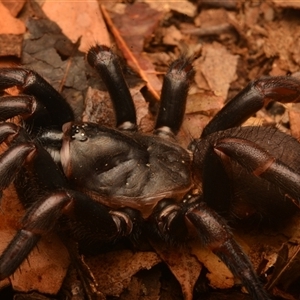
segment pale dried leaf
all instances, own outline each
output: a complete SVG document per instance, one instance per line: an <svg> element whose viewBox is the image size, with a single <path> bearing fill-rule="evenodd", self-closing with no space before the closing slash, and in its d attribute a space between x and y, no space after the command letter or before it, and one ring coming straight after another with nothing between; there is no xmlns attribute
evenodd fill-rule
<svg viewBox="0 0 300 300"><path fill-rule="evenodd" d="M10 13L8 9L0 2L0 17L1 15L0 22L0 34L12 34L17 35L25 33L25 26L23 22L18 19L14 18Z"/></svg>
<svg viewBox="0 0 300 300"><path fill-rule="evenodd" d="M43 10L48 17L50 19L58 24L66 36L74 43L81 37L81 40L79 50L86 52L93 45L97 42L109 46L110 42L109 35L106 26L99 8L99 4L96 0L84 1L59 1L47 0L43 6Z"/></svg>
<svg viewBox="0 0 300 300"><path fill-rule="evenodd" d="M292 107L289 111L289 117L291 133L296 139L300 140L300 110L298 109L294 109Z"/></svg>
<svg viewBox="0 0 300 300"><path fill-rule="evenodd" d="M234 277L225 264L215 255L209 250L205 248L198 242L194 242L192 245L192 252L198 259L208 270L207 278L209 279L209 283L213 288L217 288L226 289L231 288L234 284Z"/></svg>
<svg viewBox="0 0 300 300"><path fill-rule="evenodd" d="M3 5L9 10L11 15L14 17L16 17L20 11L21 11L24 6L26 2L26 0L11 1L3 0L2 1Z"/></svg>
<svg viewBox="0 0 300 300"><path fill-rule="evenodd" d="M233 55L222 45L216 42L204 45L202 55L201 62L195 65L196 72L201 72L205 78L207 82L209 87L216 95L221 97L225 100L227 96L230 84L236 77L236 71L238 59L238 55ZM202 82L198 82L199 78L196 73L195 80L200 87Z"/></svg>

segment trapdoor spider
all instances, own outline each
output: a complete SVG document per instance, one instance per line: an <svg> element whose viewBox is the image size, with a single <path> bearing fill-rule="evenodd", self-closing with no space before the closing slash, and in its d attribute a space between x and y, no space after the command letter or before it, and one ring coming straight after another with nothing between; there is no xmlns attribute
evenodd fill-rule
<svg viewBox="0 0 300 300"><path fill-rule="evenodd" d="M271 100L286 102L298 101L300 94L300 82L291 77L264 78L251 83L221 110L204 129L201 138L193 141L187 150L177 145L175 137L180 128L184 116L186 99L193 70L190 59L180 58L171 65L164 79L160 107L153 135L138 133L134 105L116 57L107 47L97 45L89 50L87 57L88 63L98 71L110 94L116 114L116 129L107 128L97 124L74 122L73 112L65 101L41 76L30 70L19 68L0 69L0 89L17 86L25 93L16 97L6 96L0 99L0 140L10 146L0 157L0 187L2 191L13 181L27 210L22 222L22 226L0 257L0 279L10 276L20 265L36 245L41 236L53 229L61 218L66 218L73 234L80 241L98 240L104 244L125 236L134 239L143 234L155 234L166 242L183 239L192 227L196 230L202 243L222 259L235 276L239 277L253 299L269 299L254 271L248 258L234 239L227 224L220 215L224 215L237 202L237 198L250 198L249 208L243 210L235 209L235 215L249 214L254 206L261 215L263 210L260 201L265 198L285 206L299 205L300 179L299 161L300 146L297 141L276 129L259 127L239 127L245 120ZM21 115L26 126L18 126L7 121L10 117ZM191 191L201 185L203 192L196 194ZM282 200L287 196L292 200L288 204Z"/></svg>

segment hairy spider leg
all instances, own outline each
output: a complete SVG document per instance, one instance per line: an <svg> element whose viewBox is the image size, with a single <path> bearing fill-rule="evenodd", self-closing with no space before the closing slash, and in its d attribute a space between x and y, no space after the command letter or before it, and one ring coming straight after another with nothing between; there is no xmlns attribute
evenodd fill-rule
<svg viewBox="0 0 300 300"><path fill-rule="evenodd" d="M204 246L208 248L222 260L234 275L240 279L253 299L258 300L266 300L270 299L267 293L263 287L255 272L249 259L235 240L229 228L222 218L213 210L208 207L205 202L199 202L197 203L192 203L185 213L186 219L192 223L197 231Z"/></svg>
<svg viewBox="0 0 300 300"><path fill-rule="evenodd" d="M278 101L282 103L296 102L300 102L300 81L293 77L280 76L278 77L271 77L263 78L250 82L245 89L244 89L239 93L221 109L207 125L202 132L201 138L205 137L215 132L238 126L239 126L252 115L265 106L271 101Z"/></svg>
<svg viewBox="0 0 300 300"><path fill-rule="evenodd" d="M90 65L95 68L103 81L110 95L113 104L116 117L116 127L121 130L136 131L137 127L136 122L136 113L132 97L130 93L129 89L124 77L117 55L113 53L109 47L102 45L97 45L90 48L87 55L87 59Z"/></svg>
<svg viewBox="0 0 300 300"><path fill-rule="evenodd" d="M156 233L162 240L177 244L179 239L184 238L188 235L189 228L193 227L197 232L202 245L210 250L220 258L234 275L240 279L254 300L267 300L269 298L254 270L252 264L247 256L234 238L229 227L222 217L221 217L204 202L200 196L195 196L187 195L183 202L179 203L170 199L165 199L160 202L155 209L151 217L151 221L156 223Z"/></svg>
<svg viewBox="0 0 300 300"><path fill-rule="evenodd" d="M224 138L217 142L214 148L215 153L220 157L222 161L226 161L229 157L237 162L255 176L263 178L274 184L279 186L282 190L286 192L290 199L300 208L300 175L294 170L283 162L273 156L254 142L240 138Z"/></svg>
<svg viewBox="0 0 300 300"><path fill-rule="evenodd" d="M191 59L182 57L174 61L170 66L164 78L161 95L159 111L158 114L155 127L155 133L159 135L169 134L174 135L178 135L177 134L182 124L185 111L186 103L187 96L191 80L194 74L193 68L191 64Z"/></svg>
<svg viewBox="0 0 300 300"><path fill-rule="evenodd" d="M155 129L155 133L159 135L172 135L172 137L178 133L183 120L190 81L194 73L191 63L191 59L182 57L173 62L170 66L165 76L161 95L161 99L159 111L156 122ZM136 114L133 101L130 92L123 75L122 70L119 64L118 57L107 47L102 45L98 45L91 48L87 55L87 59L90 65L96 69L106 86L114 106L117 122L117 128L121 130L136 130Z"/></svg>

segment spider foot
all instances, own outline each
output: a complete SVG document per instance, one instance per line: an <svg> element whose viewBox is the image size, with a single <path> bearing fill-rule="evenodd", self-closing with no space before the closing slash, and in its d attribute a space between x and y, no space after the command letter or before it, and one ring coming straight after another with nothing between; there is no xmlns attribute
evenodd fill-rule
<svg viewBox="0 0 300 300"><path fill-rule="evenodd" d="M203 201L197 204L192 204L186 213L186 217L194 226L198 233L203 245L212 250L212 252L221 258L221 259L231 271L234 275L241 279L242 282L254 300L266 300L270 299L263 287L255 272L249 259L238 244L234 239L227 224L223 220L223 219L207 206Z"/></svg>

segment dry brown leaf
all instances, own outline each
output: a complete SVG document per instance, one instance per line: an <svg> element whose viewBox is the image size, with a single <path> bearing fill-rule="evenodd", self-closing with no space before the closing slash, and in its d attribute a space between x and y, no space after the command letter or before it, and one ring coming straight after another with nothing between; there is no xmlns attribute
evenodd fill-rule
<svg viewBox="0 0 300 300"><path fill-rule="evenodd" d="M111 252L92 257L85 258L85 262L89 267L98 284L98 289L107 296L118 296L127 288L130 283L132 276L142 269L150 269L161 261L157 254L153 252L138 252L134 253L128 250L119 251Z"/></svg>
<svg viewBox="0 0 300 300"><path fill-rule="evenodd" d="M299 277L298 273L300 265L299 261L300 261L300 244L285 243L279 251L277 256L277 260L274 266L274 271L270 280L266 288L271 289L280 282L284 290L288 289L289 286L296 281Z"/></svg>
<svg viewBox="0 0 300 300"><path fill-rule="evenodd" d="M15 56L20 57L21 55L22 43L23 39L23 35L25 32L25 27L24 23L20 20L13 17L10 12L8 8L0 1L0 17L1 15L0 22L0 56Z"/></svg>
<svg viewBox="0 0 300 300"><path fill-rule="evenodd" d="M168 266L171 271L181 285L183 295L185 300L192 300L194 287L197 280L201 271L202 267L201 263L192 255L190 248L185 246L175 247L169 247L160 243L156 243L151 240L151 243L155 250L161 258Z"/></svg>
<svg viewBox="0 0 300 300"><path fill-rule="evenodd" d="M17 35L26 33L25 32L25 26L23 22L18 19L14 18L10 13L8 9L0 2L0 16L1 14L0 23L0 34L12 34Z"/></svg>
<svg viewBox="0 0 300 300"><path fill-rule="evenodd" d="M171 10L181 14L184 15L191 17L191 18L195 16L197 12L197 8L194 4L187 0L175 1L168 1L164 2L158 1L148 0L144 0L145 3L149 4L150 7L157 10L169 12Z"/></svg>
<svg viewBox="0 0 300 300"><path fill-rule="evenodd" d="M163 35L164 35L163 40L164 44L169 45L178 45L182 40L182 35L180 31L173 25L165 29Z"/></svg>
<svg viewBox="0 0 300 300"><path fill-rule="evenodd" d="M205 92L189 95L189 96L187 100L186 111L187 114L200 112L208 116L212 116L221 109L223 105L224 99L222 96L219 96L214 94L210 91L203 91Z"/></svg>
<svg viewBox="0 0 300 300"><path fill-rule="evenodd" d="M187 147L193 139L196 139L200 137L203 130L207 123L210 121L211 117L209 117L203 114L199 113L194 113L196 114L187 114L185 115L182 127L177 137L179 142L182 146Z"/></svg>
<svg viewBox="0 0 300 300"><path fill-rule="evenodd" d="M99 4L96 0L84 1L59 1L47 0L43 6L43 10L48 17L50 19L59 25L65 35L75 44L79 38L81 39L80 43L79 50L85 52L93 45L96 43L100 43L105 45L110 46L110 41L106 26L99 8Z"/></svg>
<svg viewBox="0 0 300 300"><path fill-rule="evenodd" d="M225 100L227 96L229 88L231 82L236 79L236 71L238 59L238 55L233 55L222 45L216 42L211 43L213 44L204 44L202 52L202 57L195 64L196 73L195 80L198 86L202 88L203 83L197 73L197 72L201 72L205 79L209 87L214 93L216 95L221 97Z"/></svg>
<svg viewBox="0 0 300 300"><path fill-rule="evenodd" d="M269 74L274 75L280 75L278 68L284 75L288 72L297 72L299 69L299 61L300 53L299 46L300 34L299 30L300 26L300 22L299 19L294 19L292 23L291 21L286 19L282 19L277 23L267 23L266 27L268 35L264 42L263 47L265 53L267 57L278 57L273 64L273 69L277 70L277 72L274 71Z"/></svg>
<svg viewBox="0 0 300 300"><path fill-rule="evenodd" d="M103 15L111 31L114 36L119 48L126 59L129 66L137 72L146 83L147 89L154 99L159 99L159 93L161 89L161 83L156 76L154 67L151 62L143 52L142 54L145 39L151 37L160 20L162 19L163 14L148 7L146 3L135 3L129 7L128 6L122 14L114 13L111 18L106 8L102 6ZM109 9L112 11L113 7Z"/></svg>
<svg viewBox="0 0 300 300"><path fill-rule="evenodd" d="M14 290L25 292L36 291L41 292L39 293L56 295L60 289L67 272L70 261L68 251L58 237L54 235L48 235L43 237L34 250L31 252L26 261L22 263L19 269L15 272L11 278L11 283Z"/></svg>
<svg viewBox="0 0 300 300"><path fill-rule="evenodd" d="M14 17L16 17L20 11L21 11L24 6L26 2L26 0L11 1L3 0L1 1L0 1L10 12L10 14Z"/></svg>
<svg viewBox="0 0 300 300"><path fill-rule="evenodd" d="M113 107L108 92L100 91L91 87L89 87L86 94L83 114L82 119L83 122L91 122L111 127L115 125L115 116L113 111Z"/></svg>
<svg viewBox="0 0 300 300"><path fill-rule="evenodd" d="M196 16L195 21L195 25L202 28L208 28L222 24L228 23L228 12L224 9L210 9L206 10L202 10L198 16Z"/></svg>

